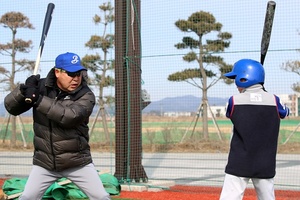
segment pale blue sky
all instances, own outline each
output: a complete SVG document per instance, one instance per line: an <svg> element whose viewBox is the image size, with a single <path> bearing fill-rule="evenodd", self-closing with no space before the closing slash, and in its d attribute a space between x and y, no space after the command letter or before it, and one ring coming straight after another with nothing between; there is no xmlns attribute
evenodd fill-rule
<svg viewBox="0 0 300 200"><path fill-rule="evenodd" d="M180 96L190 94L201 97L199 90L185 83L175 83L167 81L168 75L185 68L192 68L197 67L196 63L190 64L183 62L181 57L186 51L177 50L173 45L181 41L183 36L187 36L176 28L174 24L177 19L186 19L193 13L201 10L212 13L218 22L223 24L223 31L231 32L233 36L230 47L223 55L225 61L232 64L239 59L245 58L260 59L260 46L267 1L263 0L172 0L165 1L157 0L142 0L141 5L142 63L142 78L145 83L141 86L148 91L153 101L167 97ZM102 0L74 1L69 0L33 1L14 0L1 2L0 15L10 11L20 11L28 17L36 30L19 30L17 37L33 41L34 49L27 55L18 55L35 60L39 43L46 9L49 2L53 2L55 6L51 26L45 44L40 66L42 76L46 74L54 64L54 59L58 54L70 51L77 53L82 56L93 53L83 46L93 34L102 34L102 27L93 25L92 18L99 11L98 6L106 1ZM268 91L278 94L292 93L290 85L300 79L296 74L284 72L279 66L285 61L298 59L300 54L292 50L300 47L300 36L297 31L300 27L299 23L300 17L298 0L277 0L276 9L269 51L265 60L266 80L265 85ZM237 91L234 85L229 86L219 83L209 91L209 96L222 97L228 97ZM0 26L0 43L5 43L11 39L11 33L6 29ZM8 58L0 55L0 63L7 67ZM26 78L29 74L22 74L21 80ZM114 27L110 27L109 31L113 31Z"/></svg>

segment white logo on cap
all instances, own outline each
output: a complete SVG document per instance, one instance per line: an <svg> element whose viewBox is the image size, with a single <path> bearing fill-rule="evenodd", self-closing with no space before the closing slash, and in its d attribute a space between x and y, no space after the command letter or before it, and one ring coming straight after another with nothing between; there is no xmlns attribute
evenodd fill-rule
<svg viewBox="0 0 300 200"><path fill-rule="evenodd" d="M72 58L74 59L72 60L71 61L72 64L76 64L79 60L78 56L76 55L75 54Z"/></svg>

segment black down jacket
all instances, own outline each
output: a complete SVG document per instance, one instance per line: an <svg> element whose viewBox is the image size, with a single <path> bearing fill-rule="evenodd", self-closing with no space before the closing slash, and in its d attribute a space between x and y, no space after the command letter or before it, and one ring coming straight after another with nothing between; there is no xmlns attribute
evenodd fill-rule
<svg viewBox="0 0 300 200"><path fill-rule="evenodd" d="M46 78L40 80L39 85L39 90L42 97L39 99L39 103L33 106L24 102L24 95L21 94L20 87L18 87L6 96L4 100L5 107L10 114L14 115L18 115L29 110L32 106L33 110L34 147L33 164L54 171L61 171L69 168L83 166L92 162L89 143L89 134L88 121L95 104L95 96L86 83L86 77L84 76L82 80L82 85L76 90L70 93L63 92L58 89L56 85L56 79L53 68L48 74Z"/></svg>

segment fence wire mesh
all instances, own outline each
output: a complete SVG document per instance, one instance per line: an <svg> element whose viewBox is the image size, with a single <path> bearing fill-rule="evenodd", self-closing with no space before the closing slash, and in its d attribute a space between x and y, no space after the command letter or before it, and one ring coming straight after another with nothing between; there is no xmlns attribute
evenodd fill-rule
<svg viewBox="0 0 300 200"><path fill-rule="evenodd" d="M123 1L121 5L116 5L117 1L84 1L78 2L54 0L55 6L52 22L45 44L38 74L45 77L54 64L54 59L58 54L70 51L75 52L83 58L89 55L99 55L96 73L88 72L91 80L91 87L96 95L98 102L90 119L90 143L96 167L100 169L109 169L123 182L146 182L150 180L164 180L173 181L177 185L187 185L222 186L232 130L232 123L225 116L226 104L229 97L238 93L235 84L226 84L222 76L222 67L230 67L238 60L244 58L259 60L262 34L265 17L267 1L256 0L252 1L223 0L204 1L194 0L184 1L180 0L168 1ZM270 44L264 64L265 74L265 87L268 92L278 95L291 112L290 116L281 121L278 145L277 168L275 183L276 189L299 190L300 186L299 172L300 166L299 156L300 150L300 98L297 88L299 77L299 25L300 15L297 0L289 1L277 0ZM1 152L0 175L4 177L19 176L27 176L30 169L33 149L32 140L33 136L31 111L16 117L7 114L2 101L1 110ZM21 12L29 18L35 29L19 28L15 37L32 41L32 47L28 53L20 52L15 55L17 59L35 60L41 34L47 2L7 1L0 8L0 15L10 12ZM12 32L2 22L0 46L0 67L11 72L13 66L12 55L5 45L12 42ZM202 20L215 23L213 27L201 27L207 30L194 29L184 22L198 15L204 14L208 17ZM2 100L9 91L9 80L4 71L1 76ZM29 70L15 74L15 84L23 81L33 72ZM197 70L202 64L210 74L204 82ZM93 46L87 44L93 35L107 39ZM105 15L99 6L109 4L113 7L112 11ZM12 146L12 127L16 129L16 144ZM188 71L199 75L187 80ZM93 21L98 14L102 21L98 24ZM228 33L232 37L221 37L220 33ZM110 48L104 48L105 42L111 43ZM101 90L101 80L107 83ZM287 68L291 62L295 64L293 68ZM213 47L213 41L220 43ZM206 114L207 121L203 120Z"/></svg>

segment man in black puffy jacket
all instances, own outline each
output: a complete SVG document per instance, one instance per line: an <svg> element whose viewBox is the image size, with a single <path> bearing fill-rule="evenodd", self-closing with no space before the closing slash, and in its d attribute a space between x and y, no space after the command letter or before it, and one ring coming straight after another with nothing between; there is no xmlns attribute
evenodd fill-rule
<svg viewBox="0 0 300 200"><path fill-rule="evenodd" d="M90 150L89 142L88 125L89 119L95 104L95 97L93 93L87 85L86 74L86 69L80 64L80 57L76 54L67 52L58 56L55 61L55 67L51 69L46 78L40 79L40 75L31 75L25 82L25 84L21 84L14 90L6 96L4 101L5 107L10 114L15 115L19 115L33 108L34 149L33 162L33 166L24 190L20 198L22 200L39 200L50 185L58 179L62 177L68 178L75 184L88 196L90 200L109 200L110 196L105 190L93 163Z"/></svg>

